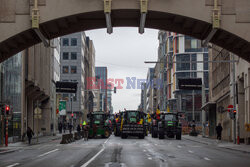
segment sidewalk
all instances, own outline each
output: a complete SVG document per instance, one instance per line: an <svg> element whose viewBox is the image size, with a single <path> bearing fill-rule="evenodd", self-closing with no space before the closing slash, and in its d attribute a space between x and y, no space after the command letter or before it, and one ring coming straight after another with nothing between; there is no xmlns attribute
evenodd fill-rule
<svg viewBox="0 0 250 167"><path fill-rule="evenodd" d="M37 138L36 136L32 138L31 145L28 145L28 141L22 142L9 143L8 146L9 147L1 146L0 147L0 155L3 154L12 152L17 151L26 147L37 145L48 142L55 140L57 140L61 139L62 136L63 135L58 133L54 136L50 135L52 136L42 136L38 137L38 141L37 143Z"/></svg>
<svg viewBox="0 0 250 167"><path fill-rule="evenodd" d="M182 138L188 140L204 144L209 145L217 146L218 147L227 149L231 150L238 151L245 153L250 153L250 145L243 144L243 143L239 145L235 144L231 143L233 142L222 141L218 141L215 139L208 138L204 137L204 138L200 135L199 135L196 137L187 135L183 135Z"/></svg>

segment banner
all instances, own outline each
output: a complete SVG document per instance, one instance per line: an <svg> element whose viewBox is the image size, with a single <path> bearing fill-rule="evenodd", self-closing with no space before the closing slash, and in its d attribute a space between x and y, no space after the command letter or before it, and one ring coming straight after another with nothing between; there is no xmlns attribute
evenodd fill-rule
<svg viewBox="0 0 250 167"><path fill-rule="evenodd" d="M60 100L59 103L59 114L63 116L64 115L66 115L66 101L64 100Z"/></svg>

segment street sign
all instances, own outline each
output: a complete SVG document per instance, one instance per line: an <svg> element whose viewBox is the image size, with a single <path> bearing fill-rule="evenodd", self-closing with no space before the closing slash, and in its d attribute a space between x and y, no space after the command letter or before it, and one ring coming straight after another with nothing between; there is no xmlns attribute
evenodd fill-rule
<svg viewBox="0 0 250 167"><path fill-rule="evenodd" d="M201 90L202 88L202 79L200 78L180 78L179 77L178 82L179 89L186 90Z"/></svg>
<svg viewBox="0 0 250 167"><path fill-rule="evenodd" d="M66 101L64 100L60 100L59 103L59 114L62 115L66 115Z"/></svg>
<svg viewBox="0 0 250 167"><path fill-rule="evenodd" d="M232 105L228 105L227 109L228 107L228 110L231 110L235 107Z"/></svg>
<svg viewBox="0 0 250 167"><path fill-rule="evenodd" d="M76 93L77 91L77 84L79 83L75 82L63 82L60 81L56 82L56 92L65 93Z"/></svg>

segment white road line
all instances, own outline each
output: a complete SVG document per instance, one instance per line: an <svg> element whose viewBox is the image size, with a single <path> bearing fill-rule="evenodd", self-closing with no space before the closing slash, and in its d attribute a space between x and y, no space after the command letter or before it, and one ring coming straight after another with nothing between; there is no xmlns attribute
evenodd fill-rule
<svg viewBox="0 0 250 167"><path fill-rule="evenodd" d="M103 152L105 148L105 144L108 142L109 138L104 142L103 146L102 144L103 148L94 156L88 161L84 164L80 167L86 167L96 158Z"/></svg>
<svg viewBox="0 0 250 167"><path fill-rule="evenodd" d="M146 152L146 150L142 150L145 152Z"/></svg>
<svg viewBox="0 0 250 167"><path fill-rule="evenodd" d="M191 153L195 153L193 151L190 150L187 152Z"/></svg>
<svg viewBox="0 0 250 167"><path fill-rule="evenodd" d="M150 157L147 158L150 160L152 160L152 158Z"/></svg>
<svg viewBox="0 0 250 167"><path fill-rule="evenodd" d="M36 157L41 157L49 154L55 152L59 150L60 149L55 149L53 150L52 150L43 154L42 154Z"/></svg>
<svg viewBox="0 0 250 167"><path fill-rule="evenodd" d="M208 161L210 160L210 159L206 157L203 158Z"/></svg>
<svg viewBox="0 0 250 167"><path fill-rule="evenodd" d="M179 145L176 147L181 148L183 147Z"/></svg>
<svg viewBox="0 0 250 167"><path fill-rule="evenodd" d="M17 163L13 164L6 167L13 167L19 165L19 163Z"/></svg>

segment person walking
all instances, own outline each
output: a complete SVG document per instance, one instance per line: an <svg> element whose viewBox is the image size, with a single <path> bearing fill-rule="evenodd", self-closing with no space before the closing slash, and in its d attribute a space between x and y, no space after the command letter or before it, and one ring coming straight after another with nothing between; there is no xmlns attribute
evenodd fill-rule
<svg viewBox="0 0 250 167"><path fill-rule="evenodd" d="M66 123L64 123L63 126L64 134L67 128Z"/></svg>
<svg viewBox="0 0 250 167"><path fill-rule="evenodd" d="M221 136L223 128L222 127L220 122L217 127L216 125L216 127L217 139L220 140L221 140Z"/></svg>
<svg viewBox="0 0 250 167"><path fill-rule="evenodd" d="M84 121L83 124L84 140L84 141L88 141L89 128L87 124L86 125L86 121Z"/></svg>
<svg viewBox="0 0 250 167"><path fill-rule="evenodd" d="M33 135L34 135L34 133L30 127L28 127L27 130L27 135L29 144L31 144L31 140Z"/></svg>
<svg viewBox="0 0 250 167"><path fill-rule="evenodd" d="M72 133L72 127L74 127L70 124L69 123L69 128L68 126L70 134Z"/></svg>
<svg viewBox="0 0 250 167"><path fill-rule="evenodd" d="M81 139L81 128L79 124L78 123L77 130L79 139L80 137Z"/></svg>
<svg viewBox="0 0 250 167"><path fill-rule="evenodd" d="M59 132L61 135L62 131L63 126L61 122L59 124Z"/></svg>

